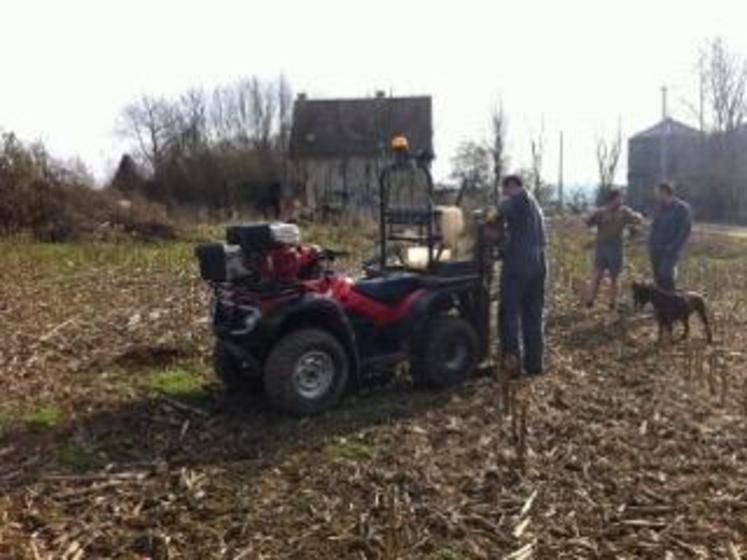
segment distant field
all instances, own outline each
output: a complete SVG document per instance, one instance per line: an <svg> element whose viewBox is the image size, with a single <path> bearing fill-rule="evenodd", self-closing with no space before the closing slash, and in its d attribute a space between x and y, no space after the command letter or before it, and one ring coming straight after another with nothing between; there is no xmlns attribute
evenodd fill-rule
<svg viewBox="0 0 747 560"><path fill-rule="evenodd" d="M414 392L407 379L345 399L340 409L317 418L297 420L280 416L255 397L241 403L225 402L209 368L210 335L206 318L208 292L196 276L192 242L41 244L18 238L0 243L0 558L338 558L455 560L477 558L725 558L747 554L747 306L747 246L744 241L699 229L682 268L682 285L707 292L716 320L716 345L706 349L696 323L692 342L657 349L650 316L582 310L577 293L588 271L587 234L576 224L563 224L553 231L548 328L552 374L522 390L519 400L527 405L525 448L517 443L521 425L498 411L499 388L492 379L480 378L451 393ZM370 231L316 226L305 232L308 239L354 253L342 266L351 268L370 242ZM647 275L646 257L639 240L632 243L629 277Z"/></svg>
<svg viewBox="0 0 747 560"><path fill-rule="evenodd" d="M700 225L696 225L696 230L702 231L707 233L728 235L727 236L739 238L747 238L747 227L743 226L734 226L718 224L702 224Z"/></svg>

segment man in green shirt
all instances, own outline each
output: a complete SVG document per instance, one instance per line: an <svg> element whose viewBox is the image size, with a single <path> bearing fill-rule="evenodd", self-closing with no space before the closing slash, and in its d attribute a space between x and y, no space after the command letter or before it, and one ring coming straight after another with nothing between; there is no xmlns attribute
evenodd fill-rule
<svg viewBox="0 0 747 560"><path fill-rule="evenodd" d="M622 190L612 188L608 194L605 204L594 212L587 220L587 226L596 228L595 262L586 302L587 307L593 307L600 285L605 273L609 274L611 286L610 293L610 309L614 310L616 306L619 288L619 277L622 271L624 258L623 245L623 236L626 227L642 223L642 216L623 204Z"/></svg>

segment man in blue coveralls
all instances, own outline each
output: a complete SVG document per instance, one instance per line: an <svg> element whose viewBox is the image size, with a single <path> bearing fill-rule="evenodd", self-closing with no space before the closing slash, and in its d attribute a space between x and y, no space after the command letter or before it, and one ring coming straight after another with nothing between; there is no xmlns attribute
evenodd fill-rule
<svg viewBox="0 0 747 560"><path fill-rule="evenodd" d="M673 186L667 182L662 182L656 187L655 196L657 207L652 224L648 241L650 257L655 284L663 290L674 291L677 272L677 265L683 249L690 235L692 221L690 205L675 196Z"/></svg>
<svg viewBox="0 0 747 560"><path fill-rule="evenodd" d="M544 217L536 200L524 187L521 177L514 175L507 175L502 182L503 199L498 209L505 227L505 238L501 276L499 325L502 355L505 364L515 363L517 375L520 371L519 364L523 364L523 371L529 375L543 374L543 355L544 351L543 314L546 271Z"/></svg>

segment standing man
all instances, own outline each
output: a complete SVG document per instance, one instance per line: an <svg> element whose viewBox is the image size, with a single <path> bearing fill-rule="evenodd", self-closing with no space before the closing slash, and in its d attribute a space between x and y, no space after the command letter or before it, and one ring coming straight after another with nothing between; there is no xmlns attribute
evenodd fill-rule
<svg viewBox="0 0 747 560"><path fill-rule="evenodd" d="M655 284L663 290L674 291L677 272L677 264L691 231L692 217L690 206L685 202L675 196L672 184L668 182L660 182L655 189L655 198L657 207L651 227L649 238L649 252Z"/></svg>
<svg viewBox="0 0 747 560"><path fill-rule="evenodd" d="M624 261L623 238L626 227L642 223L642 216L623 204L623 197L621 189L611 188L604 205L593 213L587 220L587 226L596 228L596 236L594 268L586 301L586 307L593 307L600 285L606 272L610 275L610 311L616 308L619 289L618 280L623 268Z"/></svg>
<svg viewBox="0 0 747 560"><path fill-rule="evenodd" d="M543 374L544 333L543 328L543 314L546 271L544 218L538 203L524 187L522 178L517 175L507 175L502 182L503 199L500 204L499 213L506 229L501 276L499 324L503 363L515 363L515 374L520 373L522 363L524 372L529 375Z"/></svg>

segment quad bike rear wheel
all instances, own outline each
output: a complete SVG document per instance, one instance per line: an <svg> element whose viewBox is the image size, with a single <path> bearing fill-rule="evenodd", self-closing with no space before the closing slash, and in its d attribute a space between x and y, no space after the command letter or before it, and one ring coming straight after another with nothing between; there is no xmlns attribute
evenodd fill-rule
<svg viewBox="0 0 747 560"><path fill-rule="evenodd" d="M438 389L445 389L462 383L474 372L478 359L478 339L475 330L471 324L460 317L444 315L433 319L420 337L414 342L411 370L413 379L417 386Z"/></svg>
<svg viewBox="0 0 747 560"><path fill-rule="evenodd" d="M309 328L293 331L281 339L272 350L265 364L265 384L267 396L272 405L291 413L301 415L316 414L334 406L339 400L345 387L349 373L348 358L344 348L335 336L325 330Z"/></svg>
<svg viewBox="0 0 747 560"><path fill-rule="evenodd" d="M244 393L261 393L263 389L263 381L260 372L256 371L248 364L244 362L238 357L231 352L224 342L217 340L214 345L213 354L213 367L217 376L222 382L227 394L232 395Z"/></svg>

